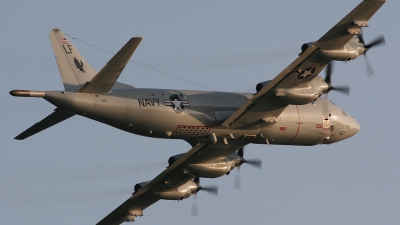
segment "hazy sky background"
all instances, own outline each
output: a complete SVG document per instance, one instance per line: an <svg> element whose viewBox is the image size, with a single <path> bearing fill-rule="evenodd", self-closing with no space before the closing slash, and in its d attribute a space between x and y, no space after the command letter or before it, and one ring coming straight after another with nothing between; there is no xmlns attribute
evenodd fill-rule
<svg viewBox="0 0 400 225"><path fill-rule="evenodd" d="M161 140L133 135L82 117L76 116L23 141L12 139L17 135L52 112L55 107L42 99L11 97L8 92L13 89L50 90L64 90L49 40L49 31L57 26L69 35L115 53L133 36L144 37L132 60L211 87L221 91L254 91L257 83L273 78L296 58L303 43L317 40L357 5L362 0L248 1L74 1L5 1L0 8L0 35L1 101L0 224L60 224L96 224L130 196L136 183L152 179L164 169L170 156L188 151L191 147L183 141ZM241 169L242 190L234 189L235 170L230 175L215 179L202 179L202 184L218 184L220 192L217 197L199 192L198 201L199 216L191 217L192 197L183 201L160 201L144 211L144 217L137 219L136 224L278 224L282 225L301 224L314 225L399 224L400 218L399 109L400 83L399 70L400 34L398 30L400 1L389 0L369 22L370 27L364 30L367 44L380 34L385 34L387 45L368 52L368 57L375 71L375 76L367 77L363 56L348 63L336 62L332 84L352 86L350 97L331 92L329 98L359 121L362 129L356 136L336 144L309 147L248 145L245 151L246 158L263 158L263 166L261 171L245 165ZM130 62L118 81L141 87L209 90ZM111 58L111 54L70 38L89 63L98 70Z"/></svg>

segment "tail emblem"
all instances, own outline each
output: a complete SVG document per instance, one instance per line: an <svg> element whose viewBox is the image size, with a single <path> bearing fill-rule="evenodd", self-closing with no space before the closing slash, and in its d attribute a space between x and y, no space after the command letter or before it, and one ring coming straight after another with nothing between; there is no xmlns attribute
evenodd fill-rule
<svg viewBox="0 0 400 225"><path fill-rule="evenodd" d="M77 59L77 58L74 57L74 62L76 66L81 72L85 73L84 66L82 61Z"/></svg>

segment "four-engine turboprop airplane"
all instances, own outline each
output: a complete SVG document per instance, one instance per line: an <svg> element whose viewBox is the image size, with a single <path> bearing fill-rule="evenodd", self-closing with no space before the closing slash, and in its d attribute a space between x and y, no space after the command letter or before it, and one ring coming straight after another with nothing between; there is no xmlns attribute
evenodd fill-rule
<svg viewBox="0 0 400 225"><path fill-rule="evenodd" d="M317 75L333 60L340 61L348 61L363 55L372 47L384 41L382 39L366 45L361 35L361 27L368 27L368 21L385 2L384 0L364 0L352 11L317 41L304 44L300 56L272 80L259 83L254 94L161 89L143 89L116 82L122 71L142 39L138 37L131 38L113 58L98 72L91 67L61 30L53 29L50 33L50 39L64 86L66 91L40 91L14 90L9 93L14 96L43 98L57 107L54 112L19 135L15 139L22 140L75 115L83 116L131 133L157 138L186 140L192 147L188 152L170 157L168 161L169 166L151 181L138 183L132 196L97 224L119 224L125 221L134 221L136 216L143 216L143 210L161 199L182 200L204 188L200 186L198 177L215 178L226 174L246 161L243 156L242 148L249 143L279 145L308 145L329 144L343 140L356 134L360 130L357 121L343 110L328 100L320 97L332 90L348 91L347 87L335 87L331 85L330 67L328 66L325 79Z"/></svg>

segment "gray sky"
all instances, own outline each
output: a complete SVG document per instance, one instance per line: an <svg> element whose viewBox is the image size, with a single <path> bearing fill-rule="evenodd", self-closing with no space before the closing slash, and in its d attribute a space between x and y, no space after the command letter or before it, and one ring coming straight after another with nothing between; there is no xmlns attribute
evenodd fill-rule
<svg viewBox="0 0 400 225"><path fill-rule="evenodd" d="M136 183L154 178L165 168L169 156L187 151L191 147L183 141L161 140L132 135L108 126L77 116L23 141L15 141L14 137L49 114L55 107L41 99L11 97L8 93L11 89L59 90L63 88L48 36L51 29L57 27L69 35L115 53L133 36L145 37L133 56L133 60L223 91L253 91L258 82L272 79L297 57L303 43L317 40L362 0L306 1L100 1L53 1L6 1L0 8L1 45L0 66L3 80L0 84L1 101L0 214L1 224L95 224L129 197ZM397 224L400 220L400 187L398 96L400 96L398 69L400 33L398 29L400 1L389 0L373 17L364 33L367 43L380 34L385 34L387 45L368 52L368 58L375 71L375 76L367 77L363 57L347 63L336 62L334 70L333 85L349 84L352 94L348 97L333 92L328 97L359 121L361 129L357 135L340 143L310 147L249 145L245 151L247 158L263 158L263 168L259 170L244 165L241 171L242 190L234 190L235 170L230 175L215 179L202 179L202 184L218 184L220 192L217 197L201 192L198 197L199 217L190 216L193 198L182 201L161 201L145 210L144 217L136 219L137 224L228 224L342 224ZM208 90L130 62L118 81L141 87ZM71 40L92 66L99 70L113 55L75 40Z"/></svg>

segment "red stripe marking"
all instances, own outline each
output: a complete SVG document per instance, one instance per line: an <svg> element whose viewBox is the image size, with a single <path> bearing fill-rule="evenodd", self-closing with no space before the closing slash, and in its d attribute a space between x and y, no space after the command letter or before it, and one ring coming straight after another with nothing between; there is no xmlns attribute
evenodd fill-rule
<svg viewBox="0 0 400 225"><path fill-rule="evenodd" d="M287 144L288 144L294 140L297 136L299 132L300 128L300 127L302 123L300 120L300 118L299 109L297 105L296 104L296 108L298 113L298 120L297 125L298 123L298 129L295 135Z"/></svg>

